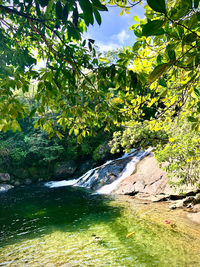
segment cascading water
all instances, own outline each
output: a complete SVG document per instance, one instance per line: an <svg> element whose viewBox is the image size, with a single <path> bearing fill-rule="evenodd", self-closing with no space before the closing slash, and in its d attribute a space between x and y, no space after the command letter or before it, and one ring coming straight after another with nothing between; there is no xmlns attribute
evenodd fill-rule
<svg viewBox="0 0 200 267"><path fill-rule="evenodd" d="M150 153L150 149L145 151L141 151L134 149L129 153L126 153L121 157L115 160L111 160L100 166L90 170L83 175L78 179L58 181L52 181L44 184L51 188L67 186L75 186L89 188L94 190L100 194L110 194L119 184L122 181L133 173L138 162Z"/></svg>
<svg viewBox="0 0 200 267"><path fill-rule="evenodd" d="M139 151L125 167L123 171L119 177L113 182L110 184L102 186L98 191L97 189L97 193L104 194L110 194L123 180L129 176L135 171L136 165L139 161L149 154L149 152L148 150L144 152L143 151Z"/></svg>

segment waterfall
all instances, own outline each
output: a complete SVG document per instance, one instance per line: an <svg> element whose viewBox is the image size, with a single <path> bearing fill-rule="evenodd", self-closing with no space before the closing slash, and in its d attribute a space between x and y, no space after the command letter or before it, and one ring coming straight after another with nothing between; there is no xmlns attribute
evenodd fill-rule
<svg viewBox="0 0 200 267"><path fill-rule="evenodd" d="M143 151L139 151L137 154L137 156L133 157L133 159L128 163L127 164L124 169L120 176L112 183L107 185L102 186L101 188L97 190L97 193L102 194L110 194L113 190L117 188L117 187L123 180L129 176L135 171L136 165L139 161L149 154L149 152L148 150L144 152Z"/></svg>
<svg viewBox="0 0 200 267"><path fill-rule="evenodd" d="M125 153L122 157L112 160L108 161L104 164L90 170L77 179L69 180L57 181L53 181L45 183L45 186L52 188L67 186L76 186L81 187L90 188L94 190L100 194L108 194L112 192L125 178L131 175L134 171L138 162L150 153L150 150L142 151L137 150L133 148L130 153Z"/></svg>
<svg viewBox="0 0 200 267"><path fill-rule="evenodd" d="M45 183L45 186L52 188L67 186L71 186L75 184L76 184L77 180L78 179L74 179L72 180L68 180L56 181L52 181Z"/></svg>

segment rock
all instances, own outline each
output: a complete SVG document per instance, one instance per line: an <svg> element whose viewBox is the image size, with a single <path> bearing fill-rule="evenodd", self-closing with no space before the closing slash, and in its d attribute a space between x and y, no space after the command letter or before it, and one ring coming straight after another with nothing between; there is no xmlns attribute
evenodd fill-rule
<svg viewBox="0 0 200 267"><path fill-rule="evenodd" d="M199 204L200 202L200 193L196 194L196 195L193 201L194 204Z"/></svg>
<svg viewBox="0 0 200 267"><path fill-rule="evenodd" d="M0 192L6 192L11 189L15 187L14 186L7 184L0 184Z"/></svg>
<svg viewBox="0 0 200 267"><path fill-rule="evenodd" d="M25 185L28 185L32 183L32 180L30 179L25 179L24 182Z"/></svg>
<svg viewBox="0 0 200 267"><path fill-rule="evenodd" d="M196 223L200 224L200 212L196 212L198 213L189 213L187 216L189 219Z"/></svg>
<svg viewBox="0 0 200 267"><path fill-rule="evenodd" d="M14 183L15 186L19 186L21 184L19 180L15 180Z"/></svg>
<svg viewBox="0 0 200 267"><path fill-rule="evenodd" d="M200 212L200 204L197 204L193 206L192 209L193 212Z"/></svg>
<svg viewBox="0 0 200 267"><path fill-rule="evenodd" d="M150 199L151 199L152 202L154 202L167 201L168 199L168 195L159 194L157 195L152 195Z"/></svg>
<svg viewBox="0 0 200 267"><path fill-rule="evenodd" d="M106 185L110 184L118 178L124 169L128 162L130 162L132 158L126 158L118 160L112 162L108 164L105 164L97 168L90 172L84 176L82 178L77 184L79 186L81 186L93 189L93 190L97 190L98 189L104 185Z"/></svg>
<svg viewBox="0 0 200 267"><path fill-rule="evenodd" d="M188 196L190 197L186 197L183 201L183 206L187 207L188 205L189 204L193 202L195 198L192 196Z"/></svg>
<svg viewBox="0 0 200 267"><path fill-rule="evenodd" d="M10 175L7 173L0 173L0 182L9 182L10 180Z"/></svg>
<svg viewBox="0 0 200 267"><path fill-rule="evenodd" d="M176 204L172 204L174 205L169 206L169 209L173 209L172 210L177 208Z"/></svg>
<svg viewBox="0 0 200 267"><path fill-rule="evenodd" d="M152 195L166 194L167 195L173 192L167 182L167 176L166 172L165 172L159 168L155 158L154 157L152 153L150 153L150 155L141 160L137 165L136 170L136 172L132 175L128 177L123 181L121 182L119 186L115 191L116 194L126 194L126 192L135 192L144 193Z"/></svg>
<svg viewBox="0 0 200 267"><path fill-rule="evenodd" d="M183 206L184 199L180 199L182 200L178 200L173 204L175 207L176 208L182 208Z"/></svg>
<svg viewBox="0 0 200 267"><path fill-rule="evenodd" d="M75 175L76 173L77 178L78 177L82 175L88 171L89 170L93 168L94 164L93 160L89 160L81 164L79 168L77 169Z"/></svg>
<svg viewBox="0 0 200 267"><path fill-rule="evenodd" d="M116 194L135 195L138 197L140 193L144 194L148 194L152 196L155 196L155 199L161 197L156 197L158 195L163 195L163 197L167 196L171 199L175 200L184 198L185 196L183 193L181 196L180 191L182 191L189 196L192 191L191 195L195 195L195 188L191 186L185 186L181 187L177 190L168 183L169 180L166 172L159 167L155 158L152 152L150 155L141 160L137 165L135 173L122 181L114 192ZM180 205L176 205L177 208ZM176 181L174 178L174 182Z"/></svg>
<svg viewBox="0 0 200 267"><path fill-rule="evenodd" d="M55 173L56 177L61 178L69 177L73 175L77 168L77 166L75 162L76 161L71 160L70 161L64 162L62 162L57 165Z"/></svg>

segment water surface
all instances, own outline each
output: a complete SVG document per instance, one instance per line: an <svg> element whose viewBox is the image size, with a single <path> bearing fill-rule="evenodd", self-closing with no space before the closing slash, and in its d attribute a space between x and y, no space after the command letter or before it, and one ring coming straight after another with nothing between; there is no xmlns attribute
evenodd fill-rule
<svg viewBox="0 0 200 267"><path fill-rule="evenodd" d="M169 213L165 211L161 216L162 207L154 205L137 203L131 203L124 198L112 199L108 197L92 194L87 190L71 187L49 188L39 185L25 186L16 188L0 195L0 266L98 266L159 266L181 266L200 266L200 232L197 226L188 224L175 213ZM174 220L174 226L164 224L164 219ZM130 232L135 232L131 237L126 237Z"/></svg>

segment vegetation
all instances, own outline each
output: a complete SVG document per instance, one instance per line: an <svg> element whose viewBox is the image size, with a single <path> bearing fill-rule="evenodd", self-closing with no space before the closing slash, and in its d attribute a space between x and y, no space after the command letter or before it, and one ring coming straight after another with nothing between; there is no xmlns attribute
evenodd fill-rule
<svg viewBox="0 0 200 267"><path fill-rule="evenodd" d="M0 58L1 62L0 77L1 94L0 99L0 129L4 131L11 129L15 131L22 129L18 121L27 117L38 117L34 127L39 127L51 136L56 133L59 138L63 137L62 131L64 130L77 137L77 141L81 142L84 138L95 133L100 128L113 131L117 127L122 127L123 132L115 135L113 144L119 150L119 144L126 149L136 145L145 146L154 146L158 160L170 162L167 169L182 182L192 182L198 185L199 172L198 167L199 158L200 102L199 76L200 56L200 36L199 29L200 23L199 0L148 0L145 9L145 18L134 17L135 22L130 29L137 35L137 40L132 47L127 47L111 56L103 57L96 52L93 39L84 40L82 34L95 19L101 25L101 11L107 11L106 5L117 5L126 13L136 5L146 1L109 0L105 1L93 0L60 1L44 0L0 1L1 24L0 39ZM38 70L34 69L39 60L45 60L46 68ZM37 83L36 89L29 87L32 83Z"/></svg>
<svg viewBox="0 0 200 267"><path fill-rule="evenodd" d="M49 138L47 133L44 132L39 129L35 129L34 126L35 120L26 118L24 121L19 121L22 132L14 132L9 131L5 133L0 133L0 173L8 172L11 176L13 184L17 181L20 183L24 183L28 179L35 181L46 179L56 178L56 172L59 163L72 164L79 167L76 173L71 174L77 177L85 172L93 166L101 163L110 157L107 142L111 138L111 134L107 134L101 129L99 129L95 137L90 136L85 138L81 144L78 144L76 139L71 136L67 133L64 133L61 140L55 136ZM66 178L66 174L65 175L61 178Z"/></svg>

